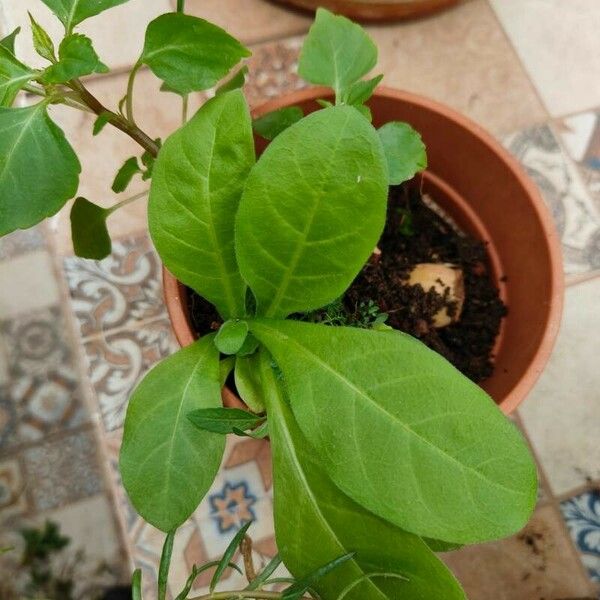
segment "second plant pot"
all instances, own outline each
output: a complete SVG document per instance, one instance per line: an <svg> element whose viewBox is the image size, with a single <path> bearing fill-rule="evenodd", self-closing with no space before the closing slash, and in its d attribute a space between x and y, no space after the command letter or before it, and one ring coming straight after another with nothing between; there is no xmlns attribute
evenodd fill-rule
<svg viewBox="0 0 600 600"><path fill-rule="evenodd" d="M563 281L559 240L550 215L537 189L519 165L491 136L470 120L443 105L417 95L381 87L369 102L376 128L392 120L407 122L420 132L427 147L429 167L424 176L424 191L429 193L446 213L468 234L486 242L492 274L502 299L508 306L508 315L504 320L496 343L494 374L481 385L507 415L521 403L541 373L550 355L559 326L562 307ZM187 289L164 268L164 288L167 307L177 339L183 347L197 338L190 325L187 304ZM252 113L255 118L279 108L296 105L301 107L306 114L320 108L316 99L332 99L330 89L314 88L278 98L259 107ZM223 397L227 405L239 405L240 401L227 387ZM264 141L257 140L258 153L264 148Z"/></svg>

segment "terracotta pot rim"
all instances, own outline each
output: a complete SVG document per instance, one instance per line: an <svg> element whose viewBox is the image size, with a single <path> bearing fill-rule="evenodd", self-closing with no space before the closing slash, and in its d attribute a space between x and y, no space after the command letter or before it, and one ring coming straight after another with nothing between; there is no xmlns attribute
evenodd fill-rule
<svg viewBox="0 0 600 600"><path fill-rule="evenodd" d="M413 93L382 86L377 88L375 95L415 105L439 114L468 130L492 151L497 158L504 163L517 179L526 192L543 232L551 267L551 291L548 298L549 305L545 328L540 343L527 368L507 396L498 405L506 415L512 413L523 400L538 379L551 354L559 330L563 304L564 280L560 243L552 218L537 188L515 158L510 155L492 136L479 125L453 109L428 98ZM188 345L195 340L188 321L188 312L181 299L182 286L172 274L163 266L164 294L168 312L178 341L182 346ZM332 96L331 88L315 87L287 94L269 101L254 109L251 114L256 118L283 106L288 106L308 101ZM229 390L227 394L239 401Z"/></svg>

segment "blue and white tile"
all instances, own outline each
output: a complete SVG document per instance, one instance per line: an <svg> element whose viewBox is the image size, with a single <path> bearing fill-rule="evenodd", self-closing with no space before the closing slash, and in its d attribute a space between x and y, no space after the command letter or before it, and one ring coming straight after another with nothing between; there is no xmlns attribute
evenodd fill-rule
<svg viewBox="0 0 600 600"><path fill-rule="evenodd" d="M573 541L581 556L582 561L588 570L590 576L593 581L600 583L600 490L590 490L562 502L561 510Z"/></svg>
<svg viewBox="0 0 600 600"><path fill-rule="evenodd" d="M546 125L529 128L508 136L504 141L506 146L521 162L539 187L546 202L551 211L562 242L564 269L567 274L577 274L590 272L600 268L600 207L593 200L583 182L577 168L562 148L553 130Z"/></svg>

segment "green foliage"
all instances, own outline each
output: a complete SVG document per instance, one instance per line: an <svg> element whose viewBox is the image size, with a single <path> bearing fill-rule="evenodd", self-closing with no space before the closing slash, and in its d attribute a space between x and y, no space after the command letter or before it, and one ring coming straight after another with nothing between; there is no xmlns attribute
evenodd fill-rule
<svg viewBox="0 0 600 600"><path fill-rule="evenodd" d="M362 506L390 522L409 531L448 542L471 543L507 536L519 530L527 521L535 505L537 482L536 470L526 444L516 428L503 415L484 391L461 374L439 355L408 335L391 330L384 332L352 328L338 328L332 336L330 328L302 322L258 320L249 322L251 331L269 349L284 376L292 410L302 432L314 449L322 467L341 490Z"/></svg>
<svg viewBox="0 0 600 600"><path fill-rule="evenodd" d="M256 296L258 314L274 317L315 309L335 299L347 288L372 252L384 226L387 194L385 158L374 130L352 107L338 106L315 112L285 130L265 150L248 177L236 221L236 250L241 272ZM348 192L352 189L352 202L348 202Z"/></svg>
<svg viewBox="0 0 600 600"><path fill-rule="evenodd" d="M71 33L74 27L83 21L91 17L95 16L108 9L118 5L123 4L129 0L42 0L54 13L64 25L67 33Z"/></svg>
<svg viewBox="0 0 600 600"><path fill-rule="evenodd" d="M312 83L333 87L337 99L341 98L346 91L372 69L377 61L377 48L363 28L344 17L334 15L325 9L318 8L316 18L306 38L300 55L298 71L301 77Z"/></svg>
<svg viewBox="0 0 600 600"><path fill-rule="evenodd" d="M188 417L193 424L200 429L223 434L234 433L234 428L243 431L254 428L262 422L264 418L244 410L232 408L221 408L212 408L195 410L188 414Z"/></svg>
<svg viewBox="0 0 600 600"><path fill-rule="evenodd" d="M0 236L17 229L31 227L46 217L54 214L76 193L81 167L76 155L64 137L63 133L49 118L45 102L29 107L12 109L0 108Z"/></svg>
<svg viewBox="0 0 600 600"><path fill-rule="evenodd" d="M383 78L383 75L379 75L371 79L364 81L357 81L348 88L342 96L343 102L353 105L361 105L371 97L375 89Z"/></svg>
<svg viewBox="0 0 600 600"><path fill-rule="evenodd" d="M131 157L126 160L117 173L111 187L112 191L116 193L124 192L127 188L135 175L142 172L139 165L136 157Z"/></svg>
<svg viewBox="0 0 600 600"><path fill-rule="evenodd" d="M214 304L224 318L245 316L246 286L238 270L234 247L234 221L232 217L236 213L245 181L254 162L254 149L249 112L241 91L232 91L214 98L203 106L187 124L166 140L154 167L149 204L149 228L154 243L165 265L178 279L191 287Z"/></svg>
<svg viewBox="0 0 600 600"><path fill-rule="evenodd" d="M248 522L238 531L229 544L224 553L211 580L209 591L212 593L219 582L224 573L245 536L247 531L252 522Z"/></svg>
<svg viewBox="0 0 600 600"><path fill-rule="evenodd" d="M318 455L310 447L300 431L269 364L262 363L268 413L270 418L270 432L274 466L274 501L276 537L279 550L289 570L297 577L305 576L320 565L352 550L356 555L332 574L314 584L315 589L326 599L339 597L349 583L358 580L368 574L387 573L400 578L374 578L365 580L348 593L345 600L420 600L425 598L464 599L464 595L456 581L444 566L417 536L406 532L373 515L342 493L329 479L319 464Z"/></svg>
<svg viewBox="0 0 600 600"><path fill-rule="evenodd" d="M72 240L75 253L78 257L100 260L111 254L111 240L107 229L106 220L110 214L110 210L99 206L82 197L75 199L70 215Z"/></svg>
<svg viewBox="0 0 600 600"><path fill-rule="evenodd" d="M16 59L10 48L0 44L0 107L11 107L19 91L26 85L36 76L35 72Z"/></svg>
<svg viewBox="0 0 600 600"><path fill-rule="evenodd" d="M95 136L99 134L110 121L112 117L111 113L107 111L104 111L97 117L94 123L93 128L93 135Z"/></svg>
<svg viewBox="0 0 600 600"><path fill-rule="evenodd" d="M385 151L388 163L389 181L390 185L397 185L412 178L418 172L425 170L427 166L427 160L426 149L419 133L406 123L398 122L389 122L381 127L378 132Z"/></svg>
<svg viewBox="0 0 600 600"><path fill-rule="evenodd" d="M215 408L221 405L218 352L214 344L214 335L209 335L176 353L152 369L137 387L129 402L125 423L123 443L120 456L120 469L124 485L136 510L151 524L165 532L169 532L183 523L195 509L210 487L221 462L225 442L223 436L196 428L187 417L188 413L200 408Z"/></svg>
<svg viewBox="0 0 600 600"><path fill-rule="evenodd" d="M151 22L147 28L144 49L140 60L149 66L156 76L163 80L170 90L183 95L196 91L211 88L244 58L250 56L250 52L235 39L220 28L202 19L179 13L167 13Z"/></svg>
<svg viewBox="0 0 600 600"><path fill-rule="evenodd" d="M13 32L8 35L0 40L0 45L7 49L10 53L15 54L15 46L16 36L21 32L21 27L17 27Z"/></svg>
<svg viewBox="0 0 600 600"><path fill-rule="evenodd" d="M59 47L59 59L57 63L52 65L46 69L43 75L44 82L57 84L67 82L80 77L94 73L105 73L109 71L108 67L101 62L95 51L89 38L81 34L71 34L63 39Z"/></svg>
<svg viewBox="0 0 600 600"><path fill-rule="evenodd" d="M33 42L34 48L38 55L51 62L56 62L56 58L54 45L48 33L38 24L30 13L28 13L32 30Z"/></svg>
<svg viewBox="0 0 600 600"><path fill-rule="evenodd" d="M236 74L232 77L225 83L219 86L215 91L215 95L219 95L224 93L230 91L243 87L246 81L246 77L248 73L248 68L246 64L240 69L238 70Z"/></svg>
<svg viewBox="0 0 600 600"><path fill-rule="evenodd" d="M253 121L253 125L254 131L267 140L272 140L283 131L300 120L304 116L301 108L294 106L290 107L285 107L271 112Z"/></svg>
<svg viewBox="0 0 600 600"><path fill-rule="evenodd" d="M356 324L357 326L365 328L372 328L384 324L388 317L386 313L381 312L378 304L371 299L367 301L362 301L357 308L358 312L359 318Z"/></svg>
<svg viewBox="0 0 600 600"><path fill-rule="evenodd" d="M235 320L227 320L221 327L217 333L215 339L215 344L221 353L229 355L235 354L241 349L245 342L248 332L248 326L245 321Z"/></svg>
<svg viewBox="0 0 600 600"><path fill-rule="evenodd" d="M142 573L139 568L134 571L132 578L132 600L142 600L142 593L141 589L142 577Z"/></svg>
<svg viewBox="0 0 600 600"><path fill-rule="evenodd" d="M236 388L240 397L249 408L256 413L260 413L264 411L263 393L261 381L258 372L258 354L254 354L246 357L238 356L236 360L234 375Z"/></svg>
<svg viewBox="0 0 600 600"><path fill-rule="evenodd" d="M175 529L167 533L163 546L159 567L158 578L158 600L165 600L168 586L168 578L176 530Z"/></svg>

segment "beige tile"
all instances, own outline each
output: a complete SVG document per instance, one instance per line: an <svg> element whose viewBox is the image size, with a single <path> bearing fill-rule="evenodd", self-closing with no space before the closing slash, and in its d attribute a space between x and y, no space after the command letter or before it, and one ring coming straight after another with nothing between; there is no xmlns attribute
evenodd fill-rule
<svg viewBox="0 0 600 600"><path fill-rule="evenodd" d="M571 544L567 533L555 508L548 506L538 509L528 525L520 534L502 541L469 547L443 556L444 560L457 576L470 600L546 600L562 598L577 598L591 595L593 588L587 578Z"/></svg>
<svg viewBox="0 0 600 600"><path fill-rule="evenodd" d="M312 22L312 18L302 13L278 5L273 2L265 0L186 0L186 12L208 20L224 28L231 34L245 43L249 44L286 37L306 31ZM172 0L173 7L177 0Z"/></svg>
<svg viewBox="0 0 600 600"><path fill-rule="evenodd" d="M0 262L0 318L6 319L57 303L59 299L59 291L50 257L47 252L41 250L13 258L7 261Z"/></svg>
<svg viewBox="0 0 600 600"><path fill-rule="evenodd" d="M600 104L600 3L596 0L492 0L490 1L548 109L554 116L558 116L583 110Z"/></svg>
<svg viewBox="0 0 600 600"><path fill-rule="evenodd" d="M475 0L431 18L407 23L382 26L372 26L368 28L379 48L379 63L376 71L386 74L382 84L426 95L449 105L466 114L496 134L506 133L545 118L545 113L529 81L488 4L483 0Z"/></svg>
<svg viewBox="0 0 600 600"><path fill-rule="evenodd" d="M80 158L82 169L78 194L102 206L108 206L148 188L150 182L142 182L140 177L136 177L127 191L121 194L114 194L110 188L116 172L127 158L133 155L140 155L143 151L137 144L122 132L108 125L96 138L91 134L95 116L63 106L52 106L51 110L52 116L64 131ZM174 94L160 92L160 81L148 70L142 70L137 76L135 88L135 115L140 127L154 138L165 138L181 124L181 98ZM111 236L116 237L146 228L146 199L141 199L114 213L107 222ZM108 108L115 109L120 98L125 94L127 75L116 75L87 82L88 87ZM50 236L59 254L72 253L70 234L69 214L71 202L49 221ZM199 107L204 96L197 94L190 98L190 114Z"/></svg>
<svg viewBox="0 0 600 600"><path fill-rule="evenodd" d="M94 46L100 57L111 69L124 69L135 63L142 50L146 25L153 19L163 13L171 10L169 0L130 0L129 2L104 12L84 22L76 30L87 35L94 41ZM17 39L16 52L20 59L33 66L42 66L47 63L35 53L31 38L28 14L29 10L36 20L45 28L57 45L64 32L63 26L40 0L3 0L0 6L0 11L4 11L4 19L0 24L8 33L18 26L23 28Z"/></svg>
<svg viewBox="0 0 600 600"><path fill-rule="evenodd" d="M537 452L555 494L560 495L586 482L589 478L600 479L600 452L598 444L598 426L600 422L600 371L598 367L600 318L598 311L600 304L600 277L568 288L562 326L554 352L542 377L520 410L524 425Z"/></svg>

